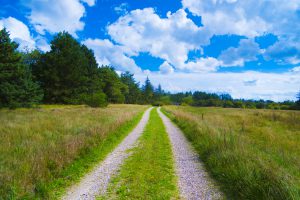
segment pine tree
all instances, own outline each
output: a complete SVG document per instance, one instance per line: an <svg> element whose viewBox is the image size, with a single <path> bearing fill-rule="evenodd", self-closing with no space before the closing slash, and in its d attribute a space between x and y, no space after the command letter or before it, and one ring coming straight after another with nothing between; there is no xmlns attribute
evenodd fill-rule
<svg viewBox="0 0 300 200"><path fill-rule="evenodd" d="M39 81L45 92L45 96L44 101L48 103L59 103L76 104L83 103L84 99L89 95L97 94L102 92L102 86L101 81L99 78L98 66L94 56L93 52L83 45L82 45L77 41L67 32L62 32L57 34L51 42L51 50L45 54L44 54L33 68L34 75Z"/></svg>
<svg viewBox="0 0 300 200"><path fill-rule="evenodd" d="M153 102L154 92L154 88L150 81L148 77L147 78L145 82L145 86L144 84L142 91L143 89L143 93L144 103L149 104Z"/></svg>
<svg viewBox="0 0 300 200"><path fill-rule="evenodd" d="M100 76L100 78L103 84L103 91L107 96L109 102L114 103L123 103L125 102L125 98L124 94L128 92L128 87L124 84L122 83L120 78L113 68L107 66L103 66L99 68Z"/></svg>
<svg viewBox="0 0 300 200"><path fill-rule="evenodd" d="M7 107L11 108L24 107L29 107L35 104L39 103L42 98L42 94L37 83L33 82L31 72L29 66L24 63L22 59L21 53L17 52L18 44L10 40L9 34L4 28L0 32L0 107Z"/></svg>
<svg viewBox="0 0 300 200"><path fill-rule="evenodd" d="M299 109L300 109L300 91L297 95L297 99L298 99L296 102L296 108Z"/></svg>
<svg viewBox="0 0 300 200"><path fill-rule="evenodd" d="M124 94L125 96L125 103L130 104L135 104L140 102L141 98L141 92L139 88L139 84L137 83L136 82L133 76L135 76L129 72L126 72L121 74L121 81L128 87L128 91Z"/></svg>

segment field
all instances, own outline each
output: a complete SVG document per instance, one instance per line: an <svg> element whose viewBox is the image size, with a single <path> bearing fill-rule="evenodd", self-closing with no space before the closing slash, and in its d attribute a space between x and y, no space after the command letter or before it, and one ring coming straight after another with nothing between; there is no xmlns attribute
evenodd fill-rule
<svg viewBox="0 0 300 200"><path fill-rule="evenodd" d="M212 176L221 186L224 193L228 195L229 199L300 199L300 112L294 111L253 110L241 109L207 108L199 108L179 106L164 106L163 110L183 131L187 137L192 143L206 167Z"/></svg>
<svg viewBox="0 0 300 200"><path fill-rule="evenodd" d="M35 109L0 110L0 199L27 199L40 198L45 199L50 198L51 193L55 192L59 193L66 186L71 184L91 168L93 164L97 163L121 141L124 137L138 122L146 106L130 105L111 105L107 108L101 108L95 109L83 106L45 106Z"/></svg>

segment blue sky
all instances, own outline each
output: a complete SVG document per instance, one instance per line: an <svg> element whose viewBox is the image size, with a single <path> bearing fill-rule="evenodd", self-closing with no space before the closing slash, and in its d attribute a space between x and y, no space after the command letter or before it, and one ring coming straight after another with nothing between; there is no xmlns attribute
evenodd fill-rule
<svg viewBox="0 0 300 200"><path fill-rule="evenodd" d="M300 89L300 18L300 0L251 0L247 1L235 0L147 0L140 1L134 0L63 0L0 0L0 28L5 27L9 30L13 39L20 43L20 50L25 48L32 49L37 48L47 52L50 48L51 38L59 31L67 31L82 43L93 49L99 64L114 66L119 71L130 71L135 74L136 79L142 83L147 75L155 85L161 84L167 90L172 92L201 90L211 92L228 92L235 98L270 99L277 101L281 101L289 99L294 100L297 93Z"/></svg>

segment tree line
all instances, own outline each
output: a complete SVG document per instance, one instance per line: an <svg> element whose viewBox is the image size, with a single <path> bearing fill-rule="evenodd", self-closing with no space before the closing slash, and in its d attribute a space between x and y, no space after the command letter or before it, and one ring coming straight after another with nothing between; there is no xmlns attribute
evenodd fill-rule
<svg viewBox="0 0 300 200"><path fill-rule="evenodd" d="M38 50L23 52L18 51L18 44L10 39L9 32L5 29L1 29L0 35L0 107L7 107L11 108L24 107L31 107L40 103L51 104L86 104L95 107L105 106L109 103L148 104L150 104L158 98L161 87L156 90L148 78L143 86L136 82L132 74L128 72L123 73L119 76L115 70L109 66L98 66L96 59L92 50L81 44L67 32L61 32L56 35L51 42L51 51L44 53Z"/></svg>
<svg viewBox="0 0 300 200"><path fill-rule="evenodd" d="M7 107L12 109L19 107L30 107L35 106L41 103L48 104L85 104L94 107L102 107L110 103L145 104L161 105L170 104L200 106L214 106L244 108L298 109L300 108L300 93L297 102L288 101L279 103L270 101L238 100L234 99L228 94L219 94L200 92L201 91L172 94L164 91L160 85L156 89L152 84L148 77L143 85L136 81L133 74L128 72L123 73L119 76L115 70L109 66L98 66L94 52L83 44L81 44L67 32L61 32L56 35L50 43L51 47L50 51L44 53L38 50L28 51L24 52L18 51L18 44L10 39L8 31L5 28L0 31L0 107Z"/></svg>

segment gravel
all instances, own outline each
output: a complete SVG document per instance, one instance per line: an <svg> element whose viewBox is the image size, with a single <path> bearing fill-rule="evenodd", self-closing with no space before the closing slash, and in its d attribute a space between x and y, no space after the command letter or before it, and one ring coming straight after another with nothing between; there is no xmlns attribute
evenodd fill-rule
<svg viewBox="0 0 300 200"><path fill-rule="evenodd" d="M178 183L181 197L184 199L195 200L193 199L202 200L222 199L222 194L214 183L210 178L198 156L179 128L178 128L172 123L170 119L165 116L159 109L158 112L164 123L172 145L173 154L175 159L176 172L178 177Z"/></svg>
<svg viewBox="0 0 300 200"><path fill-rule="evenodd" d="M137 126L122 142L115 150L108 155L104 161L100 163L77 184L73 186L69 189L64 197L61 198L64 200L76 200L78 199L83 200L87 200L96 199L97 196L106 194L107 187L113 175L115 175L123 162L130 154L128 150L134 147L138 138L143 132L144 128L148 121L151 108L149 108L144 114L141 120Z"/></svg>

